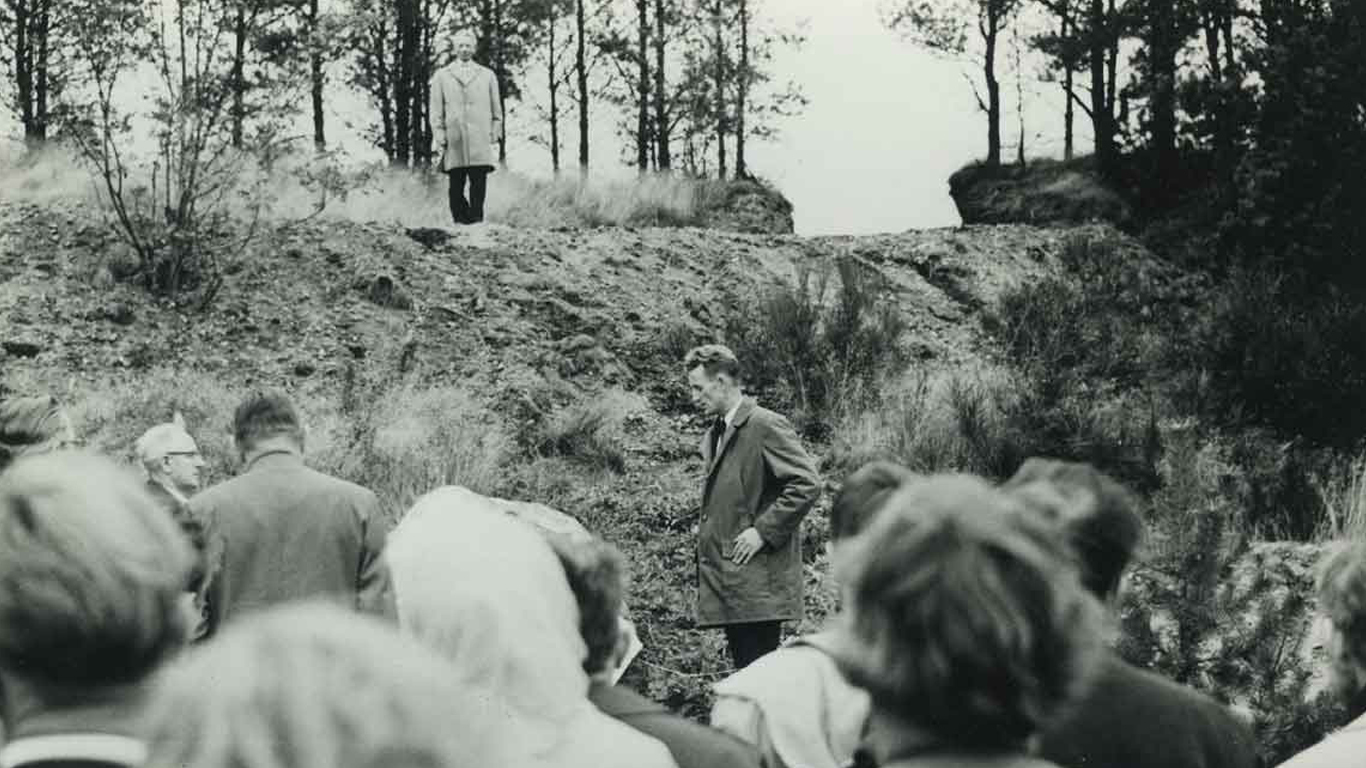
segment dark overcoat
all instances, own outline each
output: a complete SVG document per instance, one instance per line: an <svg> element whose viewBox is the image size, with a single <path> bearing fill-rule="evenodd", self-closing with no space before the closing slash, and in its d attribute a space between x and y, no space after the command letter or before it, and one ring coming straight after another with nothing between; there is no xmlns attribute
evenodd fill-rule
<svg viewBox="0 0 1366 768"><path fill-rule="evenodd" d="M714 428L704 435L701 448L705 469L697 547L698 586L697 621L699 628L759 621L801 619L803 608L803 574L800 547L800 523L819 497L821 486L815 466L788 420L746 398L737 409L732 425L716 438L717 448L712 450ZM764 542L759 552L744 566L731 561L734 538L749 527L756 528Z"/></svg>
<svg viewBox="0 0 1366 768"><path fill-rule="evenodd" d="M299 455L284 451L261 454L239 476L204 491L190 500L191 511L206 524L210 564L206 601L208 633L239 614L295 600L325 599L366 612L392 614L392 596L380 555L388 532L377 497L369 490L308 468Z"/></svg>

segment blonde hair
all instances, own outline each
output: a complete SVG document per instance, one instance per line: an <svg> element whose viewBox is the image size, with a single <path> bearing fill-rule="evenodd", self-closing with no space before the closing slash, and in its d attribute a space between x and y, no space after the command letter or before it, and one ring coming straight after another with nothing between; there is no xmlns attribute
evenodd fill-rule
<svg viewBox="0 0 1366 768"><path fill-rule="evenodd" d="M1100 652L1100 605L1085 589L1058 531L1010 497L975 477L941 476L914 483L893 497L854 543L850 619L836 656L849 681L867 690L878 708L931 731L950 745L965 748L1016 749L1079 696L1091 677Z"/></svg>
<svg viewBox="0 0 1366 768"><path fill-rule="evenodd" d="M17 458L46 452L58 448L71 423L55 398L45 395L14 398L0 402L0 471L4 469Z"/></svg>
<svg viewBox="0 0 1366 768"><path fill-rule="evenodd" d="M191 546L169 515L150 498L135 477L108 460L92 454L65 452L27 458L0 478L0 668L33 685L41 696L55 697L93 687L137 682L181 644L186 633L178 603L192 564Z"/></svg>
<svg viewBox="0 0 1366 768"><path fill-rule="evenodd" d="M224 633L171 667L162 680L148 714L149 768L454 768L513 764L503 752L511 737L458 683L448 664L440 657L378 622L327 604L299 604L259 612L227 628Z"/></svg>

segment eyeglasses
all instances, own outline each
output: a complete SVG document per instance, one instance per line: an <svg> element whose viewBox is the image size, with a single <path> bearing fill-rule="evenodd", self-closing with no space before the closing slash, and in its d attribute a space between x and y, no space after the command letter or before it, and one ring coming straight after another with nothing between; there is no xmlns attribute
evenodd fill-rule
<svg viewBox="0 0 1366 768"><path fill-rule="evenodd" d="M169 451L164 454L166 457L176 456L198 457L202 455L199 451Z"/></svg>

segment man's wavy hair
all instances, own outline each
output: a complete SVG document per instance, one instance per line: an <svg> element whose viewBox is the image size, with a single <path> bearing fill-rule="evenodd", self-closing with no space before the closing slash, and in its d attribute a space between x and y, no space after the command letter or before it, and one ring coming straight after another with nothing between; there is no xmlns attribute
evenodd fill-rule
<svg viewBox="0 0 1366 768"><path fill-rule="evenodd" d="M190 545L172 518L150 498L135 475L101 457L75 451L25 458L0 478L0 668L32 685L40 696L50 702L79 699L92 688L132 683L141 680L182 644L186 630L178 604L193 561Z"/></svg>
<svg viewBox="0 0 1366 768"><path fill-rule="evenodd" d="M736 382L740 382L742 378L742 368L738 359L733 351L728 347L718 344L708 344L691 349L685 356L683 362L685 370L691 371L700 366L709 377L715 377L723 372Z"/></svg>
<svg viewBox="0 0 1366 768"><path fill-rule="evenodd" d="M939 476L911 484L888 502L866 532L853 542L850 618L836 659L850 681L869 692L877 708L928 730L948 746L966 751L1017 749L1083 693L1101 653L1100 606L1080 583L1078 571L1056 528L977 477Z"/></svg>

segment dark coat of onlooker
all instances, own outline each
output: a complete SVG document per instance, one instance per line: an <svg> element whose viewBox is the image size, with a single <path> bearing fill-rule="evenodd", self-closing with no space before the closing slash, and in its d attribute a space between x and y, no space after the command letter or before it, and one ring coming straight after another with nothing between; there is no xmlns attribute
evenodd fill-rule
<svg viewBox="0 0 1366 768"><path fill-rule="evenodd" d="M235 439L246 468L242 475L197 494L191 501L192 512L206 523L209 533L210 570L206 609L209 634L236 615L281 603L310 598L328 599L366 612L391 613L387 575L379 558L387 534L377 497L370 490L307 468L302 458L303 434L296 411L283 396L269 395L250 398L239 407L235 419Z"/></svg>
<svg viewBox="0 0 1366 768"><path fill-rule="evenodd" d="M1127 664L1111 650L1103 664L1093 689L1070 714L1046 730L1041 740L1040 755L1066 768L1252 768L1260 764L1253 734L1230 710L1203 694ZM1087 465L1031 458L1005 486L1062 526L1081 562L1085 585L1101 600L1113 605L1124 574L1141 540L1143 529L1134 498L1123 486Z"/></svg>

